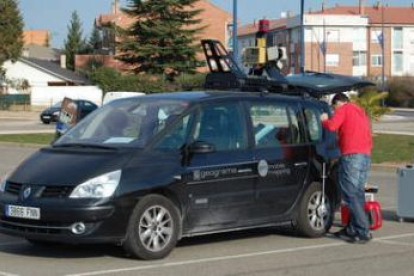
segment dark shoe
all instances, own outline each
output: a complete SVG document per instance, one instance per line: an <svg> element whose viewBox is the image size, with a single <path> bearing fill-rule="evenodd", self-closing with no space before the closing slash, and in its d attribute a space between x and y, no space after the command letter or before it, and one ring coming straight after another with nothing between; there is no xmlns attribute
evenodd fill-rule
<svg viewBox="0 0 414 276"><path fill-rule="evenodd" d="M366 235L356 235L348 241L351 243L358 244L365 244L372 240L372 235L370 234Z"/></svg>
<svg viewBox="0 0 414 276"><path fill-rule="evenodd" d="M341 239L349 241L353 239L356 236L354 235L349 233L347 228L346 227L337 232L333 233L334 236Z"/></svg>

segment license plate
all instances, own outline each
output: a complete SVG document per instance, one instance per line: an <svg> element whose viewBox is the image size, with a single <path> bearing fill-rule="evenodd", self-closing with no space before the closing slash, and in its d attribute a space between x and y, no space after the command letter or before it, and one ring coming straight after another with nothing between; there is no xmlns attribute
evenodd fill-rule
<svg viewBox="0 0 414 276"><path fill-rule="evenodd" d="M9 217L22 218L28 219L39 220L40 218L40 208L27 207L23 206L10 205L6 205L5 214L5 215Z"/></svg>
<svg viewBox="0 0 414 276"><path fill-rule="evenodd" d="M48 119L50 119L51 116L43 116L43 118Z"/></svg>

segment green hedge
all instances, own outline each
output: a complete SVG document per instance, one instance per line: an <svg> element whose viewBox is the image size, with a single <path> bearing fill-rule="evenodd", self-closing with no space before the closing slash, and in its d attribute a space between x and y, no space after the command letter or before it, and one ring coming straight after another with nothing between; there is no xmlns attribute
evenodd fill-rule
<svg viewBox="0 0 414 276"><path fill-rule="evenodd" d="M200 89L204 86L205 74L183 75L178 76L172 81L166 79L165 76L159 75L142 75L122 74L112 68L105 67L101 67L90 73L89 78L92 83L100 87L104 92L113 91L126 91L150 93L165 92L184 91Z"/></svg>
<svg viewBox="0 0 414 276"><path fill-rule="evenodd" d="M9 95L0 95L0 110L8 110L13 105L30 105L30 95L11 95L7 94Z"/></svg>

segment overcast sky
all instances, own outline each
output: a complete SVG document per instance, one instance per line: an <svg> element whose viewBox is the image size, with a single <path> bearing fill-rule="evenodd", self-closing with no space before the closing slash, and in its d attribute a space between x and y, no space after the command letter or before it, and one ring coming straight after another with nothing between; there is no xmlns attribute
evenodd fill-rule
<svg viewBox="0 0 414 276"><path fill-rule="evenodd" d="M103 13L108 13L111 9L112 0L18 0L25 24L25 29L45 29L49 30L52 36L52 47L61 48L67 35L67 26L70 20L71 13L75 10L78 11L83 24L84 35L88 37L93 25L94 18ZM297 14L300 8L300 0L237 0L238 6L238 17L243 24L252 23L254 19L267 18L279 18L281 13L285 11L291 11ZM209 0L227 11L232 12L233 0ZM325 0L328 6L332 6L337 3L341 5L358 5L359 0ZM383 0L384 4L405 6L410 5L414 0ZM310 8L318 10L321 6L322 0L305 0L306 6L306 11ZM365 0L370 5L377 3L377 0ZM126 5L129 0L121 0L122 5Z"/></svg>

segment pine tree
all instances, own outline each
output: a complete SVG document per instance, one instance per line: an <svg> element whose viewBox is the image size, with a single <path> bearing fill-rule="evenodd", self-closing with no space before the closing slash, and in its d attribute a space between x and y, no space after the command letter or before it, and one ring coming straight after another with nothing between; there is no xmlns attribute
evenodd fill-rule
<svg viewBox="0 0 414 276"><path fill-rule="evenodd" d="M5 61L9 60L16 61L20 56L22 51L23 45L23 26L24 26L22 17L18 8L17 0L0 0L0 76L2 72L2 66Z"/></svg>
<svg viewBox="0 0 414 276"><path fill-rule="evenodd" d="M192 7L199 0L129 0L128 8L122 10L130 16L136 19L136 23L132 25L129 29L121 30L122 37L121 41L117 46L121 53L119 59L134 66L136 73L144 72L155 74L165 74L173 78L175 76L181 73L194 73L197 66L196 54L200 47L195 42L195 35L204 28L194 26L202 21L195 18L202 10Z"/></svg>
<svg viewBox="0 0 414 276"><path fill-rule="evenodd" d="M90 38L88 43L91 48L92 48L92 52L96 52L97 50L101 49L102 45L102 38L100 33L96 26L94 25Z"/></svg>
<svg viewBox="0 0 414 276"><path fill-rule="evenodd" d="M82 30L82 24L77 11L74 11L71 16L71 20L68 26L68 33L67 38L65 41L65 53L67 61L66 65L68 69L73 70L75 69L75 55L83 53L87 50L85 39L82 38L83 31Z"/></svg>

